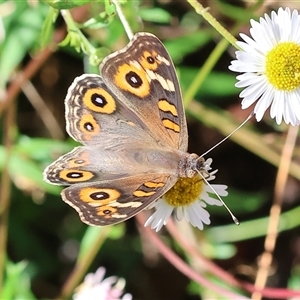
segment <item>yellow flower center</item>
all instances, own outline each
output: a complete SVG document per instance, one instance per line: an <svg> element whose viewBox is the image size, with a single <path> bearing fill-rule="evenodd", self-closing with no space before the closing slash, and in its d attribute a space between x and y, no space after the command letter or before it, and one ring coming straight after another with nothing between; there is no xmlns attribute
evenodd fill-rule
<svg viewBox="0 0 300 300"><path fill-rule="evenodd" d="M279 90L290 91L297 89L300 85L300 45L293 42L284 42L279 44L267 54L266 59L266 75L269 81L273 86Z"/></svg>
<svg viewBox="0 0 300 300"><path fill-rule="evenodd" d="M205 183L202 178L198 175L191 178L179 178L175 185L167 192L164 196L165 201L170 205L176 207L189 205L198 199L203 191L205 184Z"/></svg>

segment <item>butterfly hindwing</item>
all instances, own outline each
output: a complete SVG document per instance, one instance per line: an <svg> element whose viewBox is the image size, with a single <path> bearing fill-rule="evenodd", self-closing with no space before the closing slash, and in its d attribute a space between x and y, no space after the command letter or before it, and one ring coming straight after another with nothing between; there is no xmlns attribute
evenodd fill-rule
<svg viewBox="0 0 300 300"><path fill-rule="evenodd" d="M168 173L175 176L176 174L177 161L180 159L177 153L169 149L162 150L158 148L150 148L144 149L144 144L132 143L134 144L127 144L126 147L115 147L112 149L102 149L98 146L88 147L90 146L82 146L74 148L72 151L60 157L45 169L44 174L44 178L47 182L58 185L74 185L89 182L101 182L107 180L112 180L129 177L135 175L143 177L145 174L152 174L154 169L159 174Z"/></svg>
<svg viewBox="0 0 300 300"><path fill-rule="evenodd" d="M63 200L75 209L79 214L82 221L90 225L102 226L106 225L115 224L124 221L138 213L164 194L175 182L177 178L166 174L145 174L142 176L133 176L112 180L108 180L97 183L89 183L74 185L69 187L62 191L62 196Z"/></svg>

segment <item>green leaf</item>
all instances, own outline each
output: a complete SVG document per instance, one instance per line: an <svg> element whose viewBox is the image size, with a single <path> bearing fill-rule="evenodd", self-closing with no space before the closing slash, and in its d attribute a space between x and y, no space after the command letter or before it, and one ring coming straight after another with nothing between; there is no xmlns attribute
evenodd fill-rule
<svg viewBox="0 0 300 300"><path fill-rule="evenodd" d="M71 150L78 144L72 140L65 141L61 141L44 138L33 138L26 136L20 136L18 143L15 147L16 147L17 151L21 152L23 156L29 156L31 159L40 161L44 163L52 162L54 159Z"/></svg>
<svg viewBox="0 0 300 300"><path fill-rule="evenodd" d="M15 264L7 260L6 265L6 269L5 278L3 286L1 290L0 297L2 299L21 299L32 300L36 299L31 291L30 286L30 279L29 275L26 270L27 263L23 261Z"/></svg>
<svg viewBox="0 0 300 300"><path fill-rule="evenodd" d="M141 7L139 10L139 14L141 18L145 21L147 21L159 23L163 23L167 24L171 22L171 18L172 18L171 14L165 10L156 7L151 8Z"/></svg>
<svg viewBox="0 0 300 300"><path fill-rule="evenodd" d="M123 223L122 223L112 226L112 229L109 234L109 238L110 238L114 240L120 239L120 238L124 236L125 232L125 224Z"/></svg>
<svg viewBox="0 0 300 300"><path fill-rule="evenodd" d="M59 46L64 47L65 47L70 44L71 40L71 37L68 33L65 38L59 43Z"/></svg>
<svg viewBox="0 0 300 300"><path fill-rule="evenodd" d="M263 218L259 218L255 219L256 215L254 213L251 220L243 221L243 219L239 217L240 225L238 226L232 223L229 225L224 225L216 227L211 227L206 229L206 235L209 240L219 243L229 243L233 242L246 240L259 237L266 235L267 227L268 229L269 215ZM300 221L299 217L300 211L300 207L296 207L286 212L282 213L280 217L279 228L278 233L288 230L299 227L300 225ZM255 230L252 229L255 228Z"/></svg>
<svg viewBox="0 0 300 300"><path fill-rule="evenodd" d="M41 0L46 3L52 7L59 10L64 9L69 9L87 4L91 1L89 0Z"/></svg>
<svg viewBox="0 0 300 300"><path fill-rule="evenodd" d="M295 266L294 266L291 272L291 276L288 281L288 286L290 289L299 290L300 290L300 268L299 264Z"/></svg>
<svg viewBox="0 0 300 300"><path fill-rule="evenodd" d="M99 29L100 28L106 27L110 24L113 19L112 16L108 15L105 13L100 13L99 15L90 19L82 24L79 24L78 27L81 28Z"/></svg>
<svg viewBox="0 0 300 300"><path fill-rule="evenodd" d="M39 36L42 25L46 15L46 6L39 3L35 9L28 6L24 9L23 4L18 10L18 15L14 13L14 19L10 18L7 22L6 31L6 38L5 38L1 48L0 59L0 86L5 86L12 72L23 59L29 50L32 49ZM17 7L21 5L18 0L16 3Z"/></svg>
<svg viewBox="0 0 300 300"><path fill-rule="evenodd" d="M223 98L227 96L234 95L237 93L237 89L234 85L236 82L235 75L231 74L219 72L211 72L204 81L204 82L197 94L195 94L202 98L200 99L204 99L208 96L218 96ZM178 74L180 79L182 90L186 90L195 77L199 71L199 69L186 67L178 67Z"/></svg>
<svg viewBox="0 0 300 300"><path fill-rule="evenodd" d="M88 226L86 231L82 239L80 247L80 251L78 255L78 261L89 255L91 249L96 248L97 252L98 251L108 236L109 232L112 228L113 227L106 227Z"/></svg>
<svg viewBox="0 0 300 300"><path fill-rule="evenodd" d="M43 24L40 36L40 41L42 49L43 48L48 44L51 39L52 38L54 25L53 25L57 18L59 14L59 12L58 10L51 7L50 6L49 11Z"/></svg>
<svg viewBox="0 0 300 300"><path fill-rule="evenodd" d="M79 261L87 256L91 253L91 249L93 249L99 251L100 247L103 245L104 241L108 238L114 239L118 239L122 237L124 235L125 231L125 227L124 223L122 223L114 226L104 227L89 226L86 231L82 239L80 250L78 257Z"/></svg>
<svg viewBox="0 0 300 300"><path fill-rule="evenodd" d="M169 53L172 58L175 65L180 62L181 62L184 57L185 56L190 53L194 52L208 43L208 42L211 38L211 33L208 31L204 31L202 32L195 32L175 39L165 40L164 43Z"/></svg>
<svg viewBox="0 0 300 300"><path fill-rule="evenodd" d="M248 20L253 19L257 19L257 17L255 13L255 5L250 6L248 9L243 8L245 7L240 7L233 5L220 1L219 0L218 5L221 7L219 8L222 13L223 14L235 20L245 23L245 21L246 19L248 24Z"/></svg>
<svg viewBox="0 0 300 300"><path fill-rule="evenodd" d="M221 243L219 244L206 244L203 250L204 255L211 258L215 259L224 260L232 258L236 253L236 248L234 245L230 244Z"/></svg>
<svg viewBox="0 0 300 300"><path fill-rule="evenodd" d="M52 194L58 195L61 191L61 187L49 184L44 181L42 175L43 169L47 164L42 164L38 161L39 159L45 161L46 159L49 163L55 160L50 158L50 154L53 153L49 149L62 155L61 149L63 149L52 141L52 146L46 141L44 141L44 150L42 146L43 141L39 140L32 144L19 144L13 148L8 158L7 155L8 155L5 148L0 146L0 170L2 170L8 159L8 167L9 173L11 177L15 182L28 187L32 189L35 187L46 191ZM69 145L68 149L72 148ZM36 139L32 139L33 142ZM36 144L35 148L33 144Z"/></svg>
<svg viewBox="0 0 300 300"><path fill-rule="evenodd" d="M9 160L9 169L11 176L20 182L24 181L25 185L26 183L35 185L38 188L44 190L48 192L56 195L60 193L61 189L60 187L47 184L43 179L42 173L43 171L40 166L29 157L25 157L21 152L14 151L11 156Z"/></svg>
<svg viewBox="0 0 300 300"><path fill-rule="evenodd" d="M92 53L89 57L89 65L95 67L93 70L91 69L89 73L99 73L99 65L103 59L104 58L108 55L110 54L110 53L109 49L103 47L95 49L94 53Z"/></svg>
<svg viewBox="0 0 300 300"><path fill-rule="evenodd" d="M107 15L111 16L109 15L114 15L116 14L116 10L115 6L112 2L111 0L104 0L105 10L107 14ZM119 2L121 2L120 0Z"/></svg>

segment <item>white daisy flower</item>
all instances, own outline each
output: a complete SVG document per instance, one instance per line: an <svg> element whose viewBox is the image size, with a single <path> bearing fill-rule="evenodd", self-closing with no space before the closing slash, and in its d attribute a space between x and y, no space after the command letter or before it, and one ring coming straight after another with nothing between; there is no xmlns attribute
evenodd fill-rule
<svg viewBox="0 0 300 300"><path fill-rule="evenodd" d="M242 49L236 52L236 56L237 60L232 61L229 69L236 72L245 73L236 77L239 81L235 85L240 88L245 88L240 94L243 109L247 108L257 101L254 110L257 121L261 120L266 110L271 106L270 111L271 118L275 118L278 125L284 120L287 124L297 125L300 124L300 16L296 9L291 13L290 9L279 8L277 13L273 10L270 17L266 14L257 22L253 20L250 21L252 27L250 30L251 38L244 34L239 34L244 41L236 44Z"/></svg>
<svg viewBox="0 0 300 300"><path fill-rule="evenodd" d="M99 267L95 273L90 273L86 275L84 281L81 285L77 287L73 296L73 300L100 300L98 299L105 300L132 300L132 296L130 294L126 294L122 296L123 292L123 289L125 285L125 280L121 278L118 278L114 276L103 279L106 271L104 267Z"/></svg>
<svg viewBox="0 0 300 300"><path fill-rule="evenodd" d="M213 205L222 206L222 202L212 196L216 197L215 192L217 192L219 196L223 197L228 195L227 189L227 185L212 184L209 187L199 175L192 178L179 178L175 185L160 199L149 208L155 207L156 211L149 217L144 226L150 226L157 231L161 229L163 225L166 225L168 220L174 211L176 219L180 221L184 218L192 225L202 230L205 224L210 225L210 215L206 209L206 204ZM209 177L205 180L210 181L215 179L215 174L217 170L209 173ZM212 162L209 158L207 161ZM214 192L211 187L215 190Z"/></svg>

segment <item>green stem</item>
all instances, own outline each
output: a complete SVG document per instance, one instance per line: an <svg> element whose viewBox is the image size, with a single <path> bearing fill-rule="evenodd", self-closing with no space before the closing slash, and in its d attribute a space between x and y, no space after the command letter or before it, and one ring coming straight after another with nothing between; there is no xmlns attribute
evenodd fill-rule
<svg viewBox="0 0 300 300"><path fill-rule="evenodd" d="M240 225L236 226L235 224L225 225L207 229L206 233L209 239L215 243L231 243L239 241L247 240L259 237L266 236L269 219L269 216L259 219L246 221L242 221ZM278 230L278 233L296 228L300 226L300 217L299 219L300 211L300 207L297 207L289 211L281 214ZM252 229L255 228L255 230Z"/></svg>
<svg viewBox="0 0 300 300"><path fill-rule="evenodd" d="M80 255L76 264L71 274L65 283L63 287L60 296L56 299L69 299L71 295L75 289L79 284L83 277L86 273L89 267L93 261L99 250L102 245L111 231L112 227L98 227L99 231L97 237L93 240L93 244L88 247L83 255ZM87 231L90 229L88 227Z"/></svg>
<svg viewBox="0 0 300 300"><path fill-rule="evenodd" d="M185 106L187 106L195 96L196 93L199 89L203 83L205 79L221 56L225 52L228 47L229 43L233 45L235 48L239 49L239 47L237 46L235 37L229 32L208 12L208 8L205 8L199 3L197 1L187 0L194 9L200 15L220 33L224 37L218 44L212 52L206 61L185 93L183 97ZM232 32L236 32L239 25L238 23L232 30Z"/></svg>
<svg viewBox="0 0 300 300"><path fill-rule="evenodd" d="M236 48L238 48L236 44L236 40L234 36L223 27L212 15L208 12L209 8L205 8L197 1L191 0L187 0L188 3L194 8L196 12L200 15L227 40L230 43Z"/></svg>
<svg viewBox="0 0 300 300"><path fill-rule="evenodd" d="M116 0L112 0L116 8L117 13L122 24L124 28L129 39L130 40L132 39L133 35L133 33L127 20L126 19L124 14L122 10L120 5L119 4L120 1Z"/></svg>
<svg viewBox="0 0 300 300"><path fill-rule="evenodd" d="M72 44L72 35L74 36L75 35L82 50L85 54L90 55L94 53L95 53L96 49L82 33L78 26L74 21L71 14L68 10L61 10L61 14L65 21L67 26L69 38Z"/></svg>
<svg viewBox="0 0 300 300"><path fill-rule="evenodd" d="M204 64L195 77L193 81L189 86L189 87L186 91L183 96L184 102L185 107L187 107L189 103L193 100L197 92L203 83L207 76L211 71L214 66L223 53L227 48L229 43L226 39L222 39L215 48L207 59Z"/></svg>
<svg viewBox="0 0 300 300"><path fill-rule="evenodd" d="M6 149L6 157L5 162L3 168L1 181L0 186L1 186L0 193L0 241L0 291L2 291L3 283L3 278L5 266L7 255L7 245L8 223L9 210L11 199L11 181L9 173L9 165L11 153L15 136L15 101L7 109L4 119L3 134L3 143Z"/></svg>

